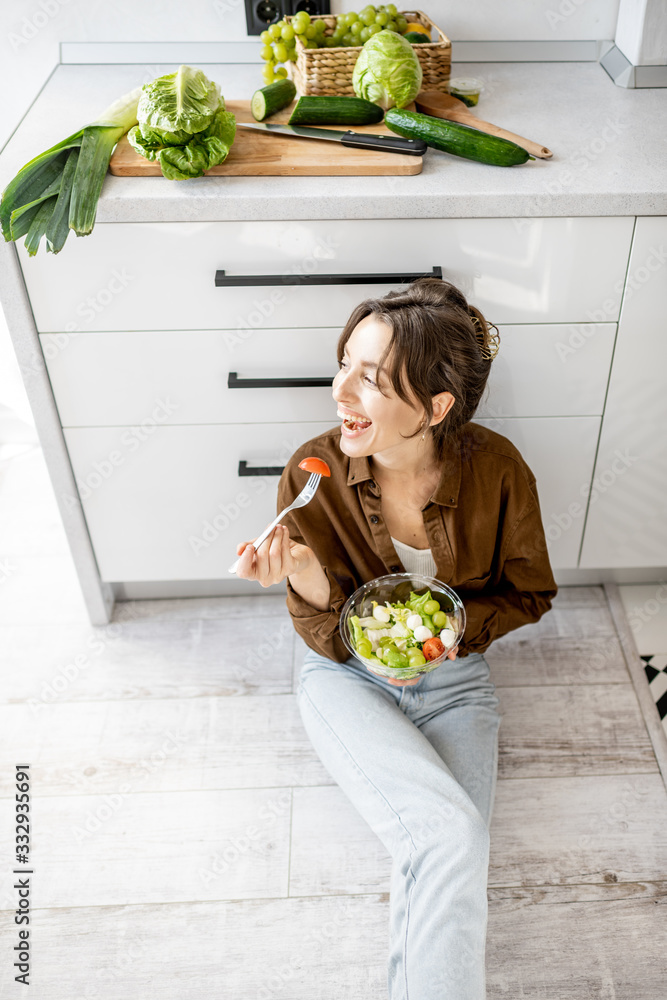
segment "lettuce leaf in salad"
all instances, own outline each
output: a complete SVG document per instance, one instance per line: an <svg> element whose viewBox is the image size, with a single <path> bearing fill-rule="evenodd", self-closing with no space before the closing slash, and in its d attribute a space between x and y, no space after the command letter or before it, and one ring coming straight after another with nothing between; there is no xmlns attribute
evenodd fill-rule
<svg viewBox="0 0 667 1000"><path fill-rule="evenodd" d="M433 599L429 590L424 595L418 596L415 592L411 592L410 598L406 603L411 610L411 613L415 613L419 614L423 617L427 617L424 608L425 604Z"/></svg>
<svg viewBox="0 0 667 1000"><path fill-rule="evenodd" d="M352 631L355 647L364 636L363 630L358 616L350 616L349 623Z"/></svg>

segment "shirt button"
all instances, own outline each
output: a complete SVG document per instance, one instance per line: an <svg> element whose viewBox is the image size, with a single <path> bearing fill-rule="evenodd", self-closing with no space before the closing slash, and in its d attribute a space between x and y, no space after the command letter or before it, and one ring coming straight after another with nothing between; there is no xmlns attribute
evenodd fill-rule
<svg viewBox="0 0 667 1000"><path fill-rule="evenodd" d="M376 489L376 484L374 480L371 480L369 484L370 487L374 489L375 487Z"/></svg>
<svg viewBox="0 0 667 1000"><path fill-rule="evenodd" d="M398 565L394 565L390 567L390 571L393 572L400 572L400 566Z"/></svg>
<svg viewBox="0 0 667 1000"><path fill-rule="evenodd" d="M376 516L374 515L370 517L370 519L371 523L376 524L379 522L379 518Z"/></svg>

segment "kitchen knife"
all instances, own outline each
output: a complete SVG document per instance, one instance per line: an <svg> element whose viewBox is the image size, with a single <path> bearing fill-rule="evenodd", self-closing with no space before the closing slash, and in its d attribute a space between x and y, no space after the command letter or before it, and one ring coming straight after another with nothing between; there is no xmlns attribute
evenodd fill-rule
<svg viewBox="0 0 667 1000"><path fill-rule="evenodd" d="M428 149L427 144L420 140L408 139L393 135L380 135L355 132L351 130L343 131L315 127L293 126L280 124L248 123L236 121L236 126L298 138L318 139L339 142L345 146L355 147L372 150L413 155L423 155Z"/></svg>

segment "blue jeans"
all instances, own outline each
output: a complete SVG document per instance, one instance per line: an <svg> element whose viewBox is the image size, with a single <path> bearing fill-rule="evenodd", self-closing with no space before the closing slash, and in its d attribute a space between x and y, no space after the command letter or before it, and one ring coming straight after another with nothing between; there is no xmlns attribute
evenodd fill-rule
<svg viewBox="0 0 667 1000"><path fill-rule="evenodd" d="M496 787L499 705L484 656L476 653L441 665L412 686L396 687L368 671L364 664L353 656L341 665L308 649L296 693L303 724L322 763L392 856L390 894L388 1000L484 1000L489 826Z"/></svg>

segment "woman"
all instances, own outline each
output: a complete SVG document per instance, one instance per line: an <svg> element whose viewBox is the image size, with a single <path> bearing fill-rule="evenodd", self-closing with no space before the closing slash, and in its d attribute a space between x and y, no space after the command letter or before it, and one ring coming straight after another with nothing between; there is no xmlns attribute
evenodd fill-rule
<svg viewBox="0 0 667 1000"><path fill-rule="evenodd" d="M333 394L343 423L302 445L286 466L279 485L278 511L289 505L305 483L297 463L310 454L324 459L332 470L309 505L288 515L256 553L250 542L238 545L238 577L257 580L264 588L286 579L287 605L296 630L308 646L296 696L305 728L324 766L392 854L388 983L390 1000L482 1000L485 995L485 953L489 833L497 774L498 700L483 653L494 639L545 614L557 589L549 564L534 475L506 437L470 422L484 390L499 337L453 285L428 277L378 299L367 299L354 310L339 339ZM417 572L438 578L455 589L466 607L467 625L461 644L448 655L452 663L411 680L385 679L348 654L339 633L339 616L346 598L365 581L396 571Z"/></svg>

